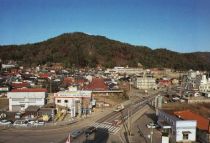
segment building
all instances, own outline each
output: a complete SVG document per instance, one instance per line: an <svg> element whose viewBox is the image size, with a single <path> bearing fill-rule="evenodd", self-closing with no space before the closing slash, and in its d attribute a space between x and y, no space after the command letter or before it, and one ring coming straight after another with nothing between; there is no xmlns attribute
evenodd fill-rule
<svg viewBox="0 0 210 143"><path fill-rule="evenodd" d="M202 78L200 82L199 91L203 93L205 96L210 97L210 78L207 79L206 75L202 75Z"/></svg>
<svg viewBox="0 0 210 143"><path fill-rule="evenodd" d="M171 86L172 83L170 79L162 78L164 79L160 79L158 82L158 87L167 87Z"/></svg>
<svg viewBox="0 0 210 143"><path fill-rule="evenodd" d="M92 91L82 90L77 90L77 87L70 87L69 90L65 91L61 91L54 94L55 103L57 108L57 109L61 108L66 110L67 111L71 114L71 117L74 117L78 115L86 115L90 113L91 113L92 105L91 99L91 95Z"/></svg>
<svg viewBox="0 0 210 143"><path fill-rule="evenodd" d="M197 140L203 143L209 143L210 141L210 120L189 110L185 110L183 111L178 111L174 113L175 115L184 120L196 120L197 122L197 138L198 138Z"/></svg>
<svg viewBox="0 0 210 143"><path fill-rule="evenodd" d="M28 108L28 106L37 106L41 107L41 106L45 105L46 101L47 91L46 89L32 88L28 88L24 89L15 89L10 92L8 92L7 97L9 100L9 111L17 111L17 112L21 111L25 111L26 108Z"/></svg>
<svg viewBox="0 0 210 143"><path fill-rule="evenodd" d="M82 89L86 90L93 91L107 91L108 89L107 84L106 86L105 82L103 78L92 78L91 82L89 84L83 87L85 88Z"/></svg>
<svg viewBox="0 0 210 143"><path fill-rule="evenodd" d="M112 69L108 69L104 72L108 73L112 73L123 74L130 75L139 74L143 72L143 68L139 67L140 68L136 68L122 67L115 67Z"/></svg>
<svg viewBox="0 0 210 143"><path fill-rule="evenodd" d="M162 108L163 98L164 97L159 95L155 97L155 108Z"/></svg>
<svg viewBox="0 0 210 143"><path fill-rule="evenodd" d="M168 133L170 138L170 142L174 143L179 142L192 142L196 141L196 131L197 121L195 120L183 120L178 117L174 115L173 110L171 113L170 111L158 110L158 123L161 127L164 133Z"/></svg>
<svg viewBox="0 0 210 143"><path fill-rule="evenodd" d="M150 74L149 73L145 73L140 76L137 76L134 80L134 86L139 89L157 89L156 79Z"/></svg>
<svg viewBox="0 0 210 143"><path fill-rule="evenodd" d="M183 76L180 87L179 96L186 97L199 96L199 87L201 79L201 76L199 72L194 72L191 70L186 74L188 75L183 75Z"/></svg>

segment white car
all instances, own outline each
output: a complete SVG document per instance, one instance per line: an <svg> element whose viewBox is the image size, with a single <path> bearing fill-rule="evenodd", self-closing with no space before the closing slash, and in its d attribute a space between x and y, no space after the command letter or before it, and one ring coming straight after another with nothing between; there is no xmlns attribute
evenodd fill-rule
<svg viewBox="0 0 210 143"><path fill-rule="evenodd" d="M30 126L34 126L35 122L36 121L30 120L32 121L28 121L28 125Z"/></svg>
<svg viewBox="0 0 210 143"><path fill-rule="evenodd" d="M147 128L157 128L158 126L158 125L152 122L151 122L147 124Z"/></svg>
<svg viewBox="0 0 210 143"><path fill-rule="evenodd" d="M13 126L20 127L27 127L28 125L28 121L24 120L16 120L13 125Z"/></svg>
<svg viewBox="0 0 210 143"><path fill-rule="evenodd" d="M34 124L34 126L44 126L45 122L37 121L35 121Z"/></svg>
<svg viewBox="0 0 210 143"><path fill-rule="evenodd" d="M6 120L1 120L0 123L0 125L8 125L12 124L10 121Z"/></svg>

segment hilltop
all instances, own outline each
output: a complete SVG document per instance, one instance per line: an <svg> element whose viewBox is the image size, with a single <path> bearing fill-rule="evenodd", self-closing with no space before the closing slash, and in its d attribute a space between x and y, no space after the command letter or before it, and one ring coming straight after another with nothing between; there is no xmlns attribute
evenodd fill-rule
<svg viewBox="0 0 210 143"><path fill-rule="evenodd" d="M14 45L0 46L0 57L3 61L12 60L18 61L20 64L29 65L36 65L40 64L53 63L57 62L62 63L67 67L75 66L80 67L87 67L85 66L94 67L97 65L101 65L106 67L121 66L127 66L136 67L138 63L141 63L144 67L148 68L153 67L157 67L161 68L165 67L184 70L185 69L206 70L210 70L210 52L181 53L176 52L165 49L158 49L152 50L151 48L144 46L136 46L118 41L112 40L107 38L103 36L85 34L85 33L76 32L74 33L66 33L39 43L20 45Z"/></svg>

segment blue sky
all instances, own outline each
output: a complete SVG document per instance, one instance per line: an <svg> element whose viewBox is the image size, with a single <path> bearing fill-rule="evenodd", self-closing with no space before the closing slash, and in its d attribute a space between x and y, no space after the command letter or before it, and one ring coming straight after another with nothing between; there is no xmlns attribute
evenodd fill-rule
<svg viewBox="0 0 210 143"><path fill-rule="evenodd" d="M18 44L22 44L38 42L48 39L67 32L75 32L77 31L95 35L102 35L109 38L136 45L143 45L148 46L153 49L158 48L166 48L170 50L181 52L210 51L210 0L0 0L0 45Z"/></svg>

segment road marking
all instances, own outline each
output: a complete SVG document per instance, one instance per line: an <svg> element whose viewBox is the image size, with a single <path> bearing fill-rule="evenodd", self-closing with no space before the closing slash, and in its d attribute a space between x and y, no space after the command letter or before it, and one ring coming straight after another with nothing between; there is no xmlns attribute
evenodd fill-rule
<svg viewBox="0 0 210 143"><path fill-rule="evenodd" d="M106 129L110 132L108 133L115 134L120 130L120 127L111 125L111 123L107 122L100 123L96 122L91 125L97 128L101 128Z"/></svg>

